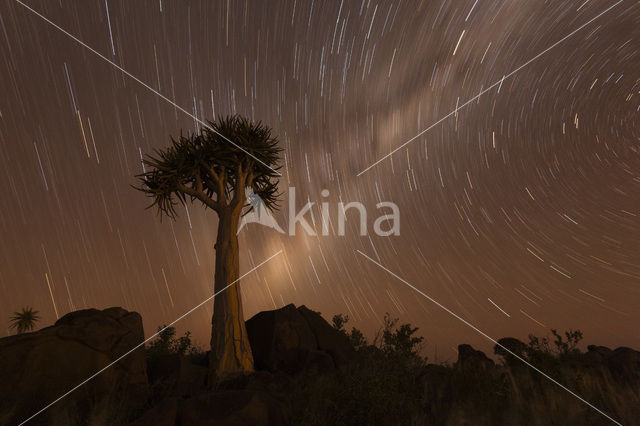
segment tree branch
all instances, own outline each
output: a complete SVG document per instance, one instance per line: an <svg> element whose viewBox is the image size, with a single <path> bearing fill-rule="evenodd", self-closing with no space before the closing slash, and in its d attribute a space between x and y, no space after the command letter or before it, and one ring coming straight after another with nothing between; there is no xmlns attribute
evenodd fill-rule
<svg viewBox="0 0 640 426"><path fill-rule="evenodd" d="M177 189L181 192L199 200L212 209L216 211L219 211L218 203L213 200L204 193L204 191L200 191L178 182L177 185Z"/></svg>
<svg viewBox="0 0 640 426"><path fill-rule="evenodd" d="M237 167L236 172L236 176L237 176L234 189L234 196L231 204L234 210L239 207L241 208L244 206L245 196L245 190L248 174L249 176L249 170L243 170L242 161Z"/></svg>
<svg viewBox="0 0 640 426"><path fill-rule="evenodd" d="M213 177L216 182L218 182L220 181L220 177L219 176L215 171L215 169L213 165L209 166L208 165L208 170L209 174Z"/></svg>
<svg viewBox="0 0 640 426"><path fill-rule="evenodd" d="M219 182L218 183L218 189L220 192L220 201L224 206L228 205L228 201L227 180L227 174L226 169L223 165L222 171Z"/></svg>
<svg viewBox="0 0 640 426"><path fill-rule="evenodd" d="M203 185L202 180L199 171L199 169L195 175L196 188L198 192L204 193Z"/></svg>

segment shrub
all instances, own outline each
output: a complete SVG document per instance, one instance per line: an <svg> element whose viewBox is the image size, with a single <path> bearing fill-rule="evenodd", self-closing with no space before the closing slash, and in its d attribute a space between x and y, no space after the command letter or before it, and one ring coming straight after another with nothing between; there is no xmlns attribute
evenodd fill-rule
<svg viewBox="0 0 640 426"><path fill-rule="evenodd" d="M391 356L395 357L399 356L407 358L420 358L419 352L422 348L423 337L413 337L419 328L412 328L410 324L403 324L396 328L398 318L392 319L388 313L384 316L384 326L382 333L381 349Z"/></svg>
<svg viewBox="0 0 640 426"><path fill-rule="evenodd" d="M363 333L355 327L347 331L348 316L340 314L333 317L333 327L348 336L358 354L357 361L345 371L335 375L323 375L307 379L298 386L292 398L292 405L296 424L319 425L339 424L344 425L379 424L412 424L422 416L422 383L419 379L425 359L420 356L421 344L424 338L415 336L418 329L408 324L397 325L399 320L386 315L383 326L376 335L372 344L369 344Z"/></svg>
<svg viewBox="0 0 640 426"><path fill-rule="evenodd" d="M357 351L367 346L368 343L364 335L360 330L353 327L351 332L347 332L344 327L349 320L349 316L342 314L338 314L333 316L332 323L333 327L337 330L345 334L349 339L355 350Z"/></svg>
<svg viewBox="0 0 640 426"><path fill-rule="evenodd" d="M158 327L158 338L147 345L147 357L151 357L165 355L176 355L180 356L195 355L201 352L200 348L193 346L191 339L191 331L186 331L184 335L176 339L176 332L175 327L168 327L164 325Z"/></svg>
<svg viewBox="0 0 640 426"><path fill-rule="evenodd" d="M186 331L183 336L177 337L175 327L160 326L158 329L159 333L157 338L147 345L146 349L147 365L147 372L150 388L149 404L153 405L156 402L168 397L175 391L181 370L185 361L194 364L205 364L207 360L206 353L192 343L190 331Z"/></svg>
<svg viewBox="0 0 640 426"><path fill-rule="evenodd" d="M565 342L562 336L554 329L551 330L555 338L554 342L557 349L558 355L563 356L580 353L577 347L578 343L582 340L583 336L582 332L579 330L571 330L565 331L565 336L567 340Z"/></svg>

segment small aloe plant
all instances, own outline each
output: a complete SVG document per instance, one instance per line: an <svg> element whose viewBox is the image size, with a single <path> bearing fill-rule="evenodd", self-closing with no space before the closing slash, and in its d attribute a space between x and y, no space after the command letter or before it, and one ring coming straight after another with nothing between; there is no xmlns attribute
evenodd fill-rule
<svg viewBox="0 0 640 426"><path fill-rule="evenodd" d="M10 328L17 330L17 334L21 334L34 329L35 325L40 319L39 312L29 307L25 307L27 308L22 308L22 310L18 312L14 312L10 320Z"/></svg>

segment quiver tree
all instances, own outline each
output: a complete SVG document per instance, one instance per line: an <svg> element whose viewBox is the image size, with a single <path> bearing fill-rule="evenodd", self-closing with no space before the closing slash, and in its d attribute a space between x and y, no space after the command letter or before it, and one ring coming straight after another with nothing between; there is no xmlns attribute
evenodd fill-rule
<svg viewBox="0 0 640 426"><path fill-rule="evenodd" d="M164 150L158 150L144 160L145 172L137 176L142 183L138 189L154 200L149 207L156 207L160 216L176 219L176 205L197 200L217 213L219 221L215 250L215 292L211 339L210 372L210 381L234 374L254 371L253 358L244 322L239 280L239 250L237 232L241 215L249 212L253 208L246 201L245 189L249 188L260 197L269 210L277 209L278 197L277 182L279 157L281 150L277 145L277 138L273 136L270 128L259 122L253 123L242 117L235 115L211 122L197 134L181 135L178 140L172 139L172 145Z"/></svg>

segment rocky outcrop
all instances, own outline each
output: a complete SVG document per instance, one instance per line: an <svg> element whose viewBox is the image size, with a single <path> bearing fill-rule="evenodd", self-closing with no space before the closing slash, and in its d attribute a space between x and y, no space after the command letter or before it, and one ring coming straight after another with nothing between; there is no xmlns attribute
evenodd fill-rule
<svg viewBox="0 0 640 426"><path fill-rule="evenodd" d="M571 389L578 389L586 401L601 401L607 412L624 424L636 424L640 414L640 352L623 347L614 350L601 346L589 346L586 353L575 351L559 353L538 350L514 338L500 339L495 351L507 362L496 362L469 345L459 345L457 361L452 365L423 364L373 346L366 346L356 352L345 335L328 324L320 314L302 306L289 305L277 310L262 312L247 321L246 325L256 364L256 372L219 381L208 387L206 380L208 355L204 353L179 354L149 351L146 360L143 348L137 349L109 368L103 368L144 340L140 315L117 308L73 312L60 319L55 325L36 332L0 339L0 424L18 424L89 378L95 376L37 416L32 424L81 424L192 425L384 424L531 424L534 416L537 424L600 424L601 419L579 400L507 352L506 348Z"/></svg>
<svg viewBox="0 0 640 426"><path fill-rule="evenodd" d="M180 357L168 355L151 360L149 364L149 376L152 384L160 383L171 391L165 401L150 408L134 423L139 426L154 425L184 425L188 424L211 425L287 425L291 423L289 404L283 404L278 398L286 400L289 393L293 391L295 379L304 380L304 374L331 372L348 364L355 356L355 351L346 336L329 325L320 314L302 306L298 308L291 304L277 310L260 312L246 322L246 326L254 358L256 372L249 375L240 375L215 383L214 388L207 390L203 384L206 368Z"/></svg>
<svg viewBox="0 0 640 426"><path fill-rule="evenodd" d="M590 346L585 356L596 361L600 365L608 369L608 370L616 380L629 383L635 383L640 382L640 352L627 347L619 347L613 350L603 346Z"/></svg>
<svg viewBox="0 0 640 426"><path fill-rule="evenodd" d="M305 305L298 307L298 311L306 321L310 328L316 339L318 350L328 353L336 366L340 368L354 359L355 355L355 351L351 343L345 334L340 332L333 327L317 312L309 309Z"/></svg>
<svg viewBox="0 0 640 426"><path fill-rule="evenodd" d="M320 314L302 306L298 308L291 304L277 310L260 312L246 322L247 330L253 353L255 365L257 370L279 371L295 374L305 371L325 371L343 367L355 357L355 352L347 337L329 325Z"/></svg>
<svg viewBox="0 0 640 426"><path fill-rule="evenodd" d="M305 320L299 313L294 305L290 304L278 310L260 312L245 322L253 354L256 369L263 370L293 372L300 371L306 363L309 352L317 350L317 343L314 335Z"/></svg>
<svg viewBox="0 0 640 426"><path fill-rule="evenodd" d="M458 345L458 360L455 367L476 372L481 372L489 370L495 365L494 361L490 359L481 351L473 349L472 345L464 344Z"/></svg>
<svg viewBox="0 0 640 426"><path fill-rule="evenodd" d="M59 319L54 325L32 333L27 333L0 339L0 408L0 424L10 424L22 421L34 414L98 372L144 340L142 320L139 314L116 307L101 311L94 309L83 310L70 313ZM111 403L122 404L126 397L127 404L145 404L148 387L144 349L140 348L105 370L38 415L37 421L48 423L48 419L64 423L84 423L93 415L97 407L105 407Z"/></svg>
<svg viewBox="0 0 640 426"><path fill-rule="evenodd" d="M509 337L499 339L494 347L494 353L503 357L507 360L514 360L513 353L521 358L526 356L527 345L523 342L518 339Z"/></svg>
<svg viewBox="0 0 640 426"><path fill-rule="evenodd" d="M163 391L173 396L180 397L188 397L202 392L206 387L208 370L206 362L208 359L208 354L202 354L197 361L192 357L185 357L175 353L173 354L156 354L147 358L147 372L149 383L152 388L160 383Z"/></svg>

